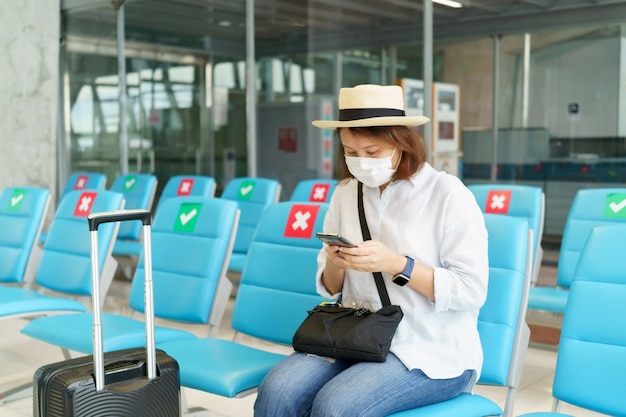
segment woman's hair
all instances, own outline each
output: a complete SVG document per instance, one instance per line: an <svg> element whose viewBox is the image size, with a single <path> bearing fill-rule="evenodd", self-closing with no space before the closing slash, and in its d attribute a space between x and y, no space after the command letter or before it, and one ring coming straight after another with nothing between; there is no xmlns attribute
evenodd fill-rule
<svg viewBox="0 0 626 417"><path fill-rule="evenodd" d="M376 139L394 145L397 151L401 151L402 153L400 161L395 173L392 175L392 180L408 179L416 173L423 165L427 158L427 154L425 145L421 137L416 131L409 127L401 126L385 126L381 127L363 127L341 128L336 129L336 135L339 140L338 158L337 165L338 169L337 176L341 181L353 177L346 164L344 156L344 150L340 138L340 133L342 129L349 129L351 133L355 136L367 137L369 139Z"/></svg>

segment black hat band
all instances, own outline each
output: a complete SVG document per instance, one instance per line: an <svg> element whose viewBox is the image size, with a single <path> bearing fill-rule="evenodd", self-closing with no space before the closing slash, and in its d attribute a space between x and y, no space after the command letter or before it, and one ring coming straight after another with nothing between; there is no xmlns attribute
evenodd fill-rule
<svg viewBox="0 0 626 417"><path fill-rule="evenodd" d="M343 109L339 110L339 121L348 121L380 117L392 117L405 116L405 111L396 109L384 108L364 108L358 109Z"/></svg>

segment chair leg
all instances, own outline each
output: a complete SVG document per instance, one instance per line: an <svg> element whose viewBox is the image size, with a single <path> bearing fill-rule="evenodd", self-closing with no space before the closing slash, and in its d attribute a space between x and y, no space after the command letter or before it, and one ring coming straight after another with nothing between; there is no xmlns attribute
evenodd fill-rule
<svg viewBox="0 0 626 417"><path fill-rule="evenodd" d="M185 388L181 386L181 404L182 412L181 417L211 417L211 413L205 409L200 407L196 407L188 408L185 393Z"/></svg>
<svg viewBox="0 0 626 417"><path fill-rule="evenodd" d="M512 388L512 387L508 389L504 410L502 417L511 417L513 416L515 396L516 396L517 388Z"/></svg>
<svg viewBox="0 0 626 417"><path fill-rule="evenodd" d="M217 417L217 415L211 413L210 411L200 407L195 407L188 409L184 412L183 411L182 417Z"/></svg>
<svg viewBox="0 0 626 417"><path fill-rule="evenodd" d="M61 347L62 353L63 355L65 360L69 360L73 358L72 354L71 353L68 349L62 348Z"/></svg>
<svg viewBox="0 0 626 417"><path fill-rule="evenodd" d="M14 401L21 399L26 398L32 394L32 381L29 382L0 393L0 407L6 403Z"/></svg>

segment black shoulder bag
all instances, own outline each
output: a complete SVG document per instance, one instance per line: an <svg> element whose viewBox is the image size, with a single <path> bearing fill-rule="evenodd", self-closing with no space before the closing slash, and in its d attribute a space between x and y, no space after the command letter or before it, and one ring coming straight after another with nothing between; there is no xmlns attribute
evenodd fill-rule
<svg viewBox="0 0 626 417"><path fill-rule="evenodd" d="M396 329L404 314L399 305L391 305L388 293L381 272L373 272L374 278L383 307L375 312L362 308L357 309L345 307L338 303L323 303L310 310L307 317L297 330L293 337L292 343L294 350L353 362L385 362ZM358 184L358 208L361 227L364 240L371 239L364 213L362 183Z"/></svg>

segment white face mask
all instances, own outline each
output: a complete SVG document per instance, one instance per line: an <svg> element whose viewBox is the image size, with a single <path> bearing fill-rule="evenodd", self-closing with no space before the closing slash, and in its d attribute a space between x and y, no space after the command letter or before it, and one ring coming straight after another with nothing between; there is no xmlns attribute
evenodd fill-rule
<svg viewBox="0 0 626 417"><path fill-rule="evenodd" d="M358 180L369 187L378 187L390 181L396 170L392 166L392 158L395 153L395 147L394 150L390 156L379 158L370 158L345 156L345 160L348 168L352 175Z"/></svg>

